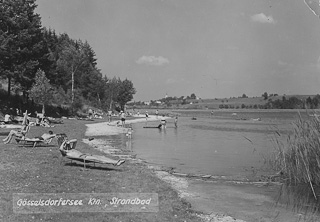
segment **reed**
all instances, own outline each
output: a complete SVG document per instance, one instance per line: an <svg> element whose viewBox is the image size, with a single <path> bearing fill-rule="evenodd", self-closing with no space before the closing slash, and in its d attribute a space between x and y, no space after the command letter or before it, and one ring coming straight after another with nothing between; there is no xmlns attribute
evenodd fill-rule
<svg viewBox="0 0 320 222"><path fill-rule="evenodd" d="M293 130L291 134L285 136L285 141L279 131L275 131L274 143L275 141L274 152L271 159L272 166L279 172L285 185L290 192L294 192L296 197L299 197L300 201L302 201L302 197L308 197L308 202L310 201L309 194L312 194L314 199L313 203L319 206L320 176L320 120L315 116L308 118L302 118L300 115L297 120L293 122ZM298 189L302 187L304 189Z"/></svg>

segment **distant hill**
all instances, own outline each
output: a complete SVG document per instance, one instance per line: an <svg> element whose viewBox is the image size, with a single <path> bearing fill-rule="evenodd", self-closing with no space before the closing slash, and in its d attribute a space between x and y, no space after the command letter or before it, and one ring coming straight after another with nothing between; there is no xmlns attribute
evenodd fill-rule
<svg viewBox="0 0 320 222"><path fill-rule="evenodd" d="M246 108L257 109L276 108L272 106L278 105L283 102L283 97L288 103L295 103L289 108L304 108L304 105L309 97L312 99L319 97L315 95L282 95L270 96L270 94L266 100L264 97L248 97L246 98L240 97L208 99L173 99L167 100L165 99L157 100L162 102L147 104L147 105L140 102L138 103L132 103L128 104L129 107L152 108L169 108L192 109L237 109Z"/></svg>

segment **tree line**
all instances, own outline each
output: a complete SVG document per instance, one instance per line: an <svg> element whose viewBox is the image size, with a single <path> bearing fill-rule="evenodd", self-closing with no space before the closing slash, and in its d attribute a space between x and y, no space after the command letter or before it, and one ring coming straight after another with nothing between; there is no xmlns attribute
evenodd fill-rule
<svg viewBox="0 0 320 222"><path fill-rule="evenodd" d="M234 109L232 108L240 109L238 108L245 109L315 109L320 108L320 95L318 94L312 98L310 96L306 99L300 99L294 96L292 96L288 97L284 96L280 99L272 100L270 97L269 100L264 104L243 104L239 105L227 104L221 104L220 103L219 108L224 109L229 109L227 108Z"/></svg>
<svg viewBox="0 0 320 222"><path fill-rule="evenodd" d="M31 99L43 105L53 103L58 106L65 105L70 105L76 108L80 108L84 103L101 108L106 110L115 108L124 109L125 104L131 100L136 92L132 82L127 79L123 80L115 77L109 78L102 74L98 68L96 56L94 51L87 41L77 40L72 39L65 33L56 35L55 30L45 28L41 26L41 15L34 13L37 6L35 0L0 0L0 78L6 81L7 85L7 98L14 94L21 94L24 102Z"/></svg>

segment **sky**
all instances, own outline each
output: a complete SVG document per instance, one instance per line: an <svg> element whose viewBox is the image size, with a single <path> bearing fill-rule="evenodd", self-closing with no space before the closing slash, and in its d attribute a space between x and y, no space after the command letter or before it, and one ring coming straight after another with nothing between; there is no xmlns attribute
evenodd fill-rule
<svg viewBox="0 0 320 222"><path fill-rule="evenodd" d="M299 94L308 95L320 94L320 19L316 15L318 8L315 0L256 0L67 0L38 0L36 12L41 16L43 26L53 29L58 33L66 33L73 39L87 40L95 52L99 70L110 79L115 76L132 81L137 92L134 96L134 101L143 101L160 99L169 96L189 96L193 93L203 99L237 97L243 94L250 96L261 96L264 92L291 95ZM313 7L311 11L306 3Z"/></svg>

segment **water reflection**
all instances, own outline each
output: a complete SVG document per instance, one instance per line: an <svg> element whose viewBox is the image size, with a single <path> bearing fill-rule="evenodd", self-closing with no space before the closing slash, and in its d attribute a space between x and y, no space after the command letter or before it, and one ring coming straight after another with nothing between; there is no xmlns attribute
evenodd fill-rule
<svg viewBox="0 0 320 222"><path fill-rule="evenodd" d="M126 140L126 149L131 152L133 151L132 148L132 141L130 138L127 142Z"/></svg>

